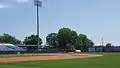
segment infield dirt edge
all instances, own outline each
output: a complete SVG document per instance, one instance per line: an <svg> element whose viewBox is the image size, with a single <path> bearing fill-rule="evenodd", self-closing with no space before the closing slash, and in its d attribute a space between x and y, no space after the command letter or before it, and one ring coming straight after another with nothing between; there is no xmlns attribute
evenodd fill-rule
<svg viewBox="0 0 120 68"><path fill-rule="evenodd" d="M47 56L45 56L41 55L43 56L34 56L20 57L16 57L4 58L0 58L0 63L11 62L18 62L31 61L44 60L52 60L65 59L69 59L82 58L87 58L100 57L104 55L90 54L45 54L43 54ZM49 55L50 55L50 56L49 57ZM52 55L52 56L51 57L51 55Z"/></svg>

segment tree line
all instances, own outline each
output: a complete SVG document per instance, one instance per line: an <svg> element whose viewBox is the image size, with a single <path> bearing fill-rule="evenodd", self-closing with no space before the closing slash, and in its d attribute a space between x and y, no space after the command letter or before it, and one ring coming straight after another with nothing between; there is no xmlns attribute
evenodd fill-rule
<svg viewBox="0 0 120 68"><path fill-rule="evenodd" d="M59 29L57 33L51 33L46 36L46 44L50 47L56 49L71 50L76 50L74 49L85 51L87 51L88 47L92 47L94 44L95 43L84 34L77 34L77 32L73 30L72 30L69 28L62 28L60 29ZM17 45L23 44L26 45L37 45L37 35L33 35L26 37L25 37L24 41L21 41L17 39L11 35L4 33L4 34L0 36L0 43L9 43ZM41 46L42 42L42 40L40 37L39 39L39 43Z"/></svg>
<svg viewBox="0 0 120 68"><path fill-rule="evenodd" d="M47 45L52 46L50 47L57 48L67 50L73 50L77 49L78 50L87 51L88 49L88 47L92 47L94 44L95 43L86 36L87 35L81 34L77 34L77 32L68 28L62 28L60 29L59 29L58 33L52 33L48 34L48 36L46 38Z"/></svg>

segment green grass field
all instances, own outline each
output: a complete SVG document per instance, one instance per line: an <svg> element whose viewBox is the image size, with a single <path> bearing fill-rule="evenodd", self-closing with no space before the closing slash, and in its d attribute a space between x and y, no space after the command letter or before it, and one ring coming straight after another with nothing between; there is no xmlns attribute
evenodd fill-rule
<svg viewBox="0 0 120 68"><path fill-rule="evenodd" d="M22 62L7 63L0 63L0 68L120 68L120 53L106 53L102 54L104 55L103 57L99 57L86 59L76 59L62 60L56 60L42 61L36 61Z"/></svg>

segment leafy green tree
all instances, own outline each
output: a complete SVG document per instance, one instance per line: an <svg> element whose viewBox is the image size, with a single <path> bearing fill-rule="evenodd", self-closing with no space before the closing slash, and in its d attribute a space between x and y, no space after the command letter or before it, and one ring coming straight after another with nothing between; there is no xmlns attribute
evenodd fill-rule
<svg viewBox="0 0 120 68"><path fill-rule="evenodd" d="M61 28L60 30L59 28L58 34L58 38L59 48L63 49L67 49L68 47L69 44L69 47L73 47L74 49L74 46L77 41L77 33L74 31L68 28ZM69 49L70 51L70 48Z"/></svg>
<svg viewBox="0 0 120 68"><path fill-rule="evenodd" d="M23 44L28 45L37 45L37 37L38 39L37 35L30 35L32 36L25 37L24 42L23 40ZM43 44L42 43L42 39L40 37L39 39L39 45Z"/></svg>
<svg viewBox="0 0 120 68"><path fill-rule="evenodd" d="M58 33L52 33L48 34L48 36L46 38L47 44L50 46L55 48L56 47L60 49L67 50L68 51L72 50L79 49L83 51L87 51L88 49L88 47L90 47L94 45L93 41L89 39L86 35L82 34L77 35L76 31L74 31L68 28L63 28L59 29Z"/></svg>
<svg viewBox="0 0 120 68"><path fill-rule="evenodd" d="M113 45L111 43L107 43L106 46L107 47L111 47Z"/></svg>
<svg viewBox="0 0 120 68"><path fill-rule="evenodd" d="M88 47L92 47L94 44L94 42L92 40L88 39L87 40L88 44L87 42Z"/></svg>
<svg viewBox="0 0 120 68"><path fill-rule="evenodd" d="M47 45L51 46L49 47L57 48L58 46L58 34L56 33L52 33L48 34L48 36L46 38Z"/></svg>
<svg viewBox="0 0 120 68"><path fill-rule="evenodd" d="M87 38L87 36L83 34L79 34L77 44L76 49L81 49L83 51L87 51L88 49L88 47L90 47L94 45L93 41Z"/></svg>
<svg viewBox="0 0 120 68"><path fill-rule="evenodd" d="M0 35L0 43L4 43L17 44L21 44L21 41L12 36L8 34L4 33L1 37Z"/></svg>
<svg viewBox="0 0 120 68"><path fill-rule="evenodd" d="M2 36L0 36L0 43L3 43Z"/></svg>

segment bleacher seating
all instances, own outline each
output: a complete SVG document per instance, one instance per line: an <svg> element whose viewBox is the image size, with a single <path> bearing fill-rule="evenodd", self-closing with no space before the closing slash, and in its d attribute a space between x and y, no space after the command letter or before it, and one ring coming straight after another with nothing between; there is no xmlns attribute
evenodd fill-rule
<svg viewBox="0 0 120 68"><path fill-rule="evenodd" d="M24 49L24 48L13 45L14 46L4 45L0 45L0 51L25 51L27 49Z"/></svg>

